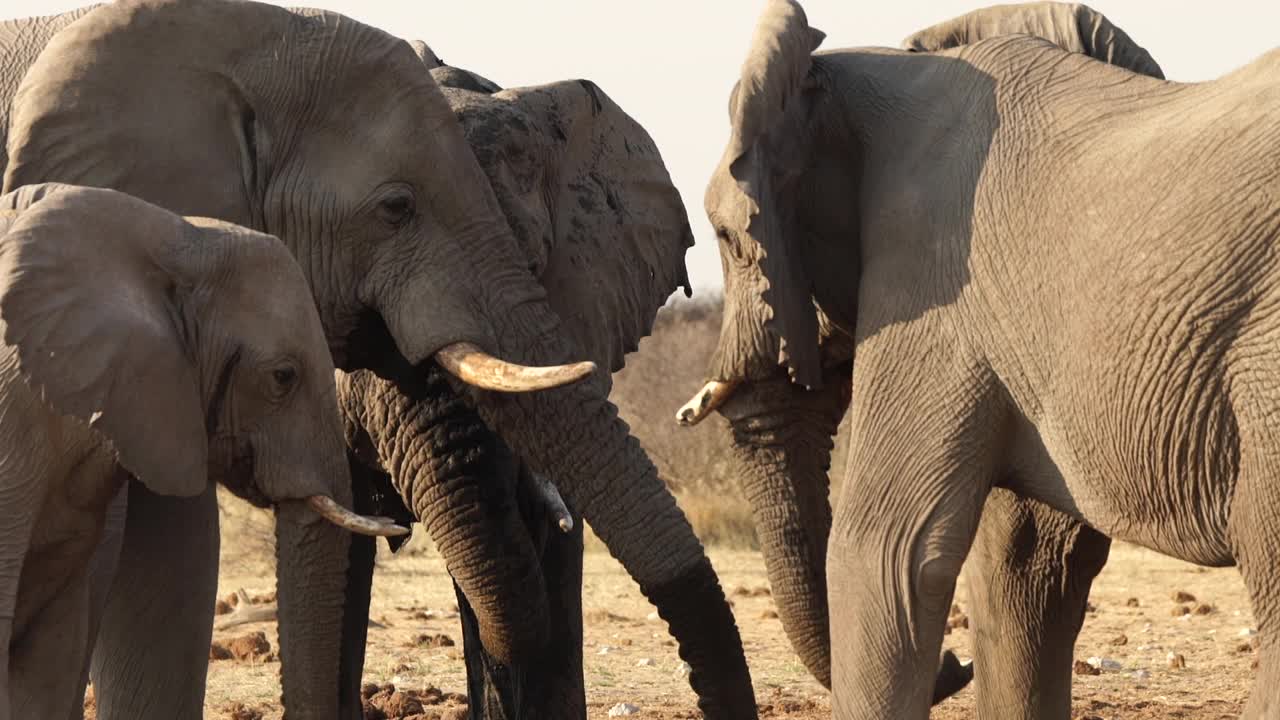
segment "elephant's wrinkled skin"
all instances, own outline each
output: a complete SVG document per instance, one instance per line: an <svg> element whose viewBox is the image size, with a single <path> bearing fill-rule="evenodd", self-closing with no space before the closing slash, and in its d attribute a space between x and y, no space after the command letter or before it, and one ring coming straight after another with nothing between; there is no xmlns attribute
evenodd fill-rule
<svg viewBox="0 0 1280 720"><path fill-rule="evenodd" d="M772 0L763 14L729 106L733 135L707 190L707 212L721 239L726 272L726 320L711 376L720 382L768 377L778 363L802 386L825 388L821 327L828 321L854 339L850 460L828 547L834 714L840 718L925 718L951 592L996 485L1115 536L1203 565L1240 564L1268 648L1275 646L1274 529L1279 511L1268 473L1280 369L1265 348L1276 342L1280 271L1270 250L1280 232L1274 184L1275 52L1213 83L1182 85L1132 73L1026 35L999 37L932 54L871 48L813 53L822 39L795 2ZM1265 649L1247 718L1272 716L1278 657ZM1086 548L1084 564L1100 565L1099 553ZM1028 555L1022 568L1044 581Z"/></svg>
<svg viewBox="0 0 1280 720"><path fill-rule="evenodd" d="M537 280L448 104L407 43L333 13L208 0L129 0L98 8L54 35L26 75L12 103L5 188L51 179L117 188L178 212L218 217L277 234L296 256L310 284L336 365L345 370L372 368L386 375L421 372L436 359L463 373L462 342L528 365L547 366L574 360L573 318L562 324L553 293ZM592 525L669 621L695 668L690 679L710 717L754 716L754 698L733 617L703 550L652 466L606 399L608 378L599 375L574 385L518 395L468 391L481 418L524 462L557 482L566 499ZM168 629L210 625L216 577L217 525L213 498L183 505L131 492L121 555L94 655L93 672L100 717L199 717L208 650ZM280 588L309 588L305 604L280 606L281 622L308 628L298 637L282 637L284 701L291 717L358 717L359 701L338 678L356 629L343 621L348 566L368 554L339 533L308 542L308 559L281 566ZM618 327L645 327L656 307L682 278L675 270L646 262L631 268L639 282L620 286ZM179 558L205 557L189 574L189 592L173 600L154 597ZM172 527L190 528L180 543L154 544L148 539ZM589 248L596 227L574 237ZM564 275L565 288L594 278ZM607 344L625 348L631 340L620 334Z"/></svg>
<svg viewBox="0 0 1280 720"><path fill-rule="evenodd" d="M975 636L976 695L979 718L1068 718L1074 641L1082 622L1090 584L1107 557L1109 539L1034 500L996 488L987 503L969 566L973 599L968 609ZM831 520L828 477L833 434L848 408L853 346L849 335L827 324L822 328L823 387L809 391L790 382L784 368L777 366L757 376L737 375L740 383L719 409L730 420L735 463L752 507L782 621L795 649L815 677L830 686L830 651L826 589L826 552ZM940 51L1003 35L1033 34L1071 51L1161 79L1164 74L1151 56L1104 16L1081 4L1042 2L984 8L921 30L902 41L902 48L915 52ZM935 698L950 694L935 686Z"/></svg>
<svg viewBox="0 0 1280 720"><path fill-rule="evenodd" d="M0 503L5 509L4 533L0 533L0 718L66 718L78 714L80 668L92 640L88 568L111 500L131 475L151 494L186 497L209 495L215 479L255 504L276 503L281 537L313 535L318 517L303 505L310 497L345 498L351 491L337 411L332 362L307 283L287 249L275 238L218 221L183 218L119 192L62 185L30 185L0 198L0 321L4 342L0 355ZM291 561L292 545L280 543L280 563ZM208 628L195 629L208 642Z"/></svg>

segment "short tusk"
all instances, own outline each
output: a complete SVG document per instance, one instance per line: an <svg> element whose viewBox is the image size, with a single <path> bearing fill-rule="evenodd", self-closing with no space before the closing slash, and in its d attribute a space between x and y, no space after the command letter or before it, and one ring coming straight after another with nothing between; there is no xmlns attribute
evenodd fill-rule
<svg viewBox="0 0 1280 720"><path fill-rule="evenodd" d="M486 353L473 343L459 342L447 346L436 353L435 358L441 367L467 384L483 389L504 392L527 392L548 389L574 383L587 377L595 371L596 365L589 361L556 366L525 366L501 360Z"/></svg>
<svg viewBox="0 0 1280 720"><path fill-rule="evenodd" d="M395 524L390 518L362 516L343 507L331 498L323 495L315 495L307 498L307 505L319 515L335 525L361 535L390 537L407 535L410 529Z"/></svg>
<svg viewBox="0 0 1280 720"><path fill-rule="evenodd" d="M697 424L728 400L739 384L737 381L725 382L712 380L707 382L705 386L689 401L676 412L676 422L682 426L692 426Z"/></svg>
<svg viewBox="0 0 1280 720"><path fill-rule="evenodd" d="M570 533L574 528L574 521L572 516L554 484L543 476L537 473L530 472L538 497L557 520L558 527L564 533Z"/></svg>

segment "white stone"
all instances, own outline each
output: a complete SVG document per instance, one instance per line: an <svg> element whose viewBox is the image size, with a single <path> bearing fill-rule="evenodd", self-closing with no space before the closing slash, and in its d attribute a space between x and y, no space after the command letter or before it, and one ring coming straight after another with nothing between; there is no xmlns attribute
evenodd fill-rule
<svg viewBox="0 0 1280 720"><path fill-rule="evenodd" d="M1117 671L1122 669L1122 664L1112 659L1094 656L1087 659L1087 663L1095 668L1106 671Z"/></svg>
<svg viewBox="0 0 1280 720"><path fill-rule="evenodd" d="M1146 670L1137 670L1132 674L1135 679L1141 680L1145 680L1150 678L1150 673Z"/></svg>
<svg viewBox="0 0 1280 720"><path fill-rule="evenodd" d="M654 661L650 658L641 658L637 663L637 667L647 667L654 666Z"/></svg>
<svg viewBox="0 0 1280 720"><path fill-rule="evenodd" d="M645 617L649 621L656 621L660 620L660 617L656 610L650 613Z"/></svg>
<svg viewBox="0 0 1280 720"><path fill-rule="evenodd" d="M1247 627L1242 629L1238 633L1238 637L1250 637L1254 636L1257 632L1253 629Z"/></svg>
<svg viewBox="0 0 1280 720"><path fill-rule="evenodd" d="M608 711L608 717L616 717L634 715L639 714L640 710L637 706L626 703L618 703Z"/></svg>
<svg viewBox="0 0 1280 720"><path fill-rule="evenodd" d="M687 677L691 672L691 666L687 662L681 661L678 665L675 672L677 677Z"/></svg>
<svg viewBox="0 0 1280 720"><path fill-rule="evenodd" d="M611 646L606 645L602 645L599 649L597 655L607 655L617 649Z"/></svg>

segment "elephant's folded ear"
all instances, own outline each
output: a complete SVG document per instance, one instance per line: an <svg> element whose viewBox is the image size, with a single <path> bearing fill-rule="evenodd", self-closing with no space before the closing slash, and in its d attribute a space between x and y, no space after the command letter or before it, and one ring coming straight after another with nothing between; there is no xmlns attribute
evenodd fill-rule
<svg viewBox="0 0 1280 720"><path fill-rule="evenodd" d="M157 493L188 496L200 493L207 484L207 438L196 369L186 342L187 332L175 300L185 293L163 262L164 245L181 241L186 225L181 218L115 191L48 187L57 193L19 191L0 198L2 208L20 207L0 243L0 316L5 344L16 354L21 372L34 389L58 412L83 420L112 442L122 466Z"/></svg>
<svg viewBox="0 0 1280 720"><path fill-rule="evenodd" d="M1160 79L1164 79L1163 71L1146 49L1140 46L1127 35L1122 29L1112 23L1107 17L1085 5L1081 4L1076 6L1077 29L1084 47L1084 52L1094 58L1119 67Z"/></svg>
<svg viewBox="0 0 1280 720"><path fill-rule="evenodd" d="M808 86L813 63L812 54L824 38L822 31L809 27L804 10L793 0L771 0L758 20L748 54L730 101L731 138L726 154L729 170L743 196L748 234L759 246L757 261L765 280L760 293L771 314L764 322L777 343L778 362L785 363L793 380L811 389L821 385L821 357L817 314L812 297L812 284L800 256L801 242L789 225L794 218L786 217L787 209L778 205L773 187L779 175L791 171L785 166L795 148L779 150L771 139L773 129L788 127L783 120Z"/></svg>
<svg viewBox="0 0 1280 720"><path fill-rule="evenodd" d="M693 240L686 210L651 136L592 82L579 80L500 91L489 99L469 101L472 110L459 113L469 137L514 230L576 349L613 372L623 367L624 359L650 331L657 311L680 285L690 292L684 257ZM487 115L490 132L481 130L480 114Z"/></svg>

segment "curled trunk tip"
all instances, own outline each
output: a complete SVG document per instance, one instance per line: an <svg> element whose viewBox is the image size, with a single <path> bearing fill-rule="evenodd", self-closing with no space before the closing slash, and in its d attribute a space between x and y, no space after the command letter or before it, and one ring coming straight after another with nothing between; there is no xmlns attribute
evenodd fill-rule
<svg viewBox="0 0 1280 720"><path fill-rule="evenodd" d="M710 413L727 401L737 387L739 382L733 381L726 382L714 380L707 382L702 389L677 411L676 416L677 423L682 426L693 426L705 419Z"/></svg>
<svg viewBox="0 0 1280 720"><path fill-rule="evenodd" d="M552 366L526 366L502 360L486 353L477 346L466 341L445 346L434 355L437 363L444 369L467 384L486 390L513 393L538 391L575 383L588 377L595 372L596 366L594 362L588 361Z"/></svg>
<svg viewBox="0 0 1280 720"><path fill-rule="evenodd" d="M409 529L396 524L390 518L360 515L343 507L330 497L321 494L307 498L307 505L320 516L337 526L361 535L393 537L409 534Z"/></svg>

